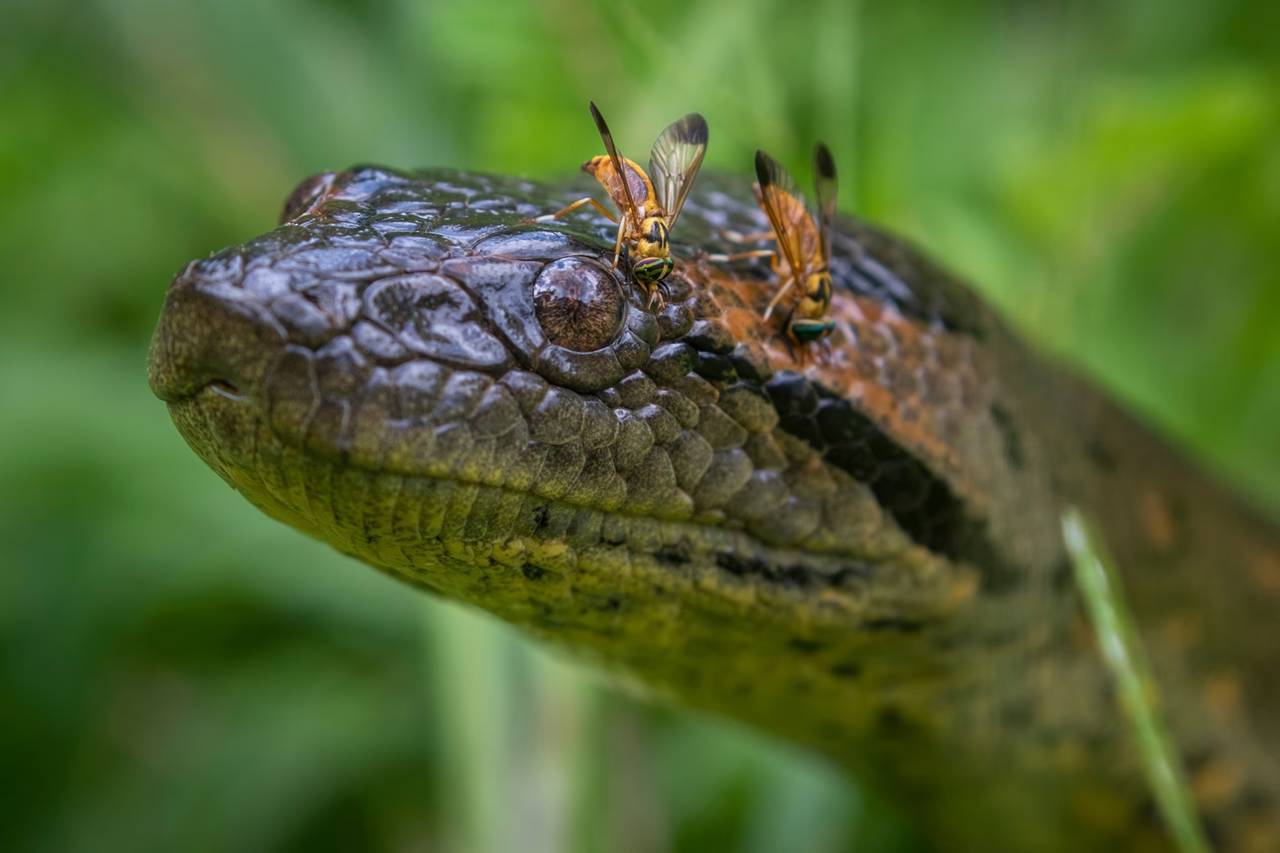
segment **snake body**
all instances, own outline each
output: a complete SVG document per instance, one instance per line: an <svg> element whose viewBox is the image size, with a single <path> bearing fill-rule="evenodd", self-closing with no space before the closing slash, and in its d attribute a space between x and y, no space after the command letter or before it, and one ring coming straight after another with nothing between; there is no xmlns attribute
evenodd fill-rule
<svg viewBox="0 0 1280 853"><path fill-rule="evenodd" d="M480 606L536 636L585 656L659 697L735 718L829 754L874 789L901 801L922 836L947 849L1164 849L1168 844L1072 582L1058 520L1073 505L1095 519L1122 578L1158 682L1164 711L1211 841L1227 849L1280 849L1280 653L1273 626L1280 598L1280 535L1086 383L1022 345L973 293L901 241L858 221L842 220L833 244L833 334L799 348L759 315L776 287L764 264L713 265L706 255L734 250L719 235L765 228L745 181L704 174L671 237L678 264L659 307L609 263L613 231L599 216L531 225L585 188L442 170L407 172L363 166L303 182L274 231L191 264L171 284L150 353L150 380L188 444L225 480L266 513L411 584Z"/></svg>

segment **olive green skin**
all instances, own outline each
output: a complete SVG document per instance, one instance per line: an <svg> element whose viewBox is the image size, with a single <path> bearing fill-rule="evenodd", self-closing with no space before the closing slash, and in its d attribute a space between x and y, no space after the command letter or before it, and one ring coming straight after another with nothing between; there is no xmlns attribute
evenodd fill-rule
<svg viewBox="0 0 1280 853"><path fill-rule="evenodd" d="M775 286L763 265L714 266L704 256L729 249L717 235L763 227L746 182L703 175L672 236L677 265L657 306L626 272L609 268L613 232L589 215L546 226L529 223L582 189L442 170L411 173L365 167L306 181L288 202L281 228L188 266L171 285L151 350L150 382L191 447L223 478L265 513L430 592L476 604L538 637L590 659L655 697L733 717L832 756L872 789L899 801L922 836L943 849L1167 849L1166 835L1071 580L1058 522L1069 505L1094 518L1121 573L1209 836L1224 849L1266 849L1278 839L1280 700L1272 625L1280 593L1277 532L1091 388L1028 350L968 290L897 240L857 222L843 222L834 238L832 328L818 342L797 342L759 317ZM563 297L566 290L600 300L565 324L535 294Z"/></svg>

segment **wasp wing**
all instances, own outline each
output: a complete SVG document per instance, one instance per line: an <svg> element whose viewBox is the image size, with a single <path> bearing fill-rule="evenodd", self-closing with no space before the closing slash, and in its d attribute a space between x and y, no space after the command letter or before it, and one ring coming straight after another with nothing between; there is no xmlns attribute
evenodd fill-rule
<svg viewBox="0 0 1280 853"><path fill-rule="evenodd" d="M825 144L819 142L814 148L814 181L819 213L819 232L821 252L824 265L829 266L831 254L831 236L835 215L838 184L835 164L830 152Z"/></svg>
<svg viewBox="0 0 1280 853"><path fill-rule="evenodd" d="M649 172L659 204L665 213L668 230L673 227L701 165L707 145L708 131L705 119L699 113L690 113L668 126L656 140L651 150Z"/></svg>
<svg viewBox="0 0 1280 853"><path fill-rule="evenodd" d="M625 202L624 217L630 216L634 228L639 228L641 219L631 192L625 161L618 152L611 133L603 117L594 102L589 102L590 111L611 161L621 189L621 198L614 197L621 207Z"/></svg>
<svg viewBox="0 0 1280 853"><path fill-rule="evenodd" d="M755 165L760 195L760 202L769 219L775 234L775 239L793 277L800 277L804 272L800 262L802 255L798 217L809 218L803 203L796 195L794 181L786 170L775 160L761 150L756 150Z"/></svg>

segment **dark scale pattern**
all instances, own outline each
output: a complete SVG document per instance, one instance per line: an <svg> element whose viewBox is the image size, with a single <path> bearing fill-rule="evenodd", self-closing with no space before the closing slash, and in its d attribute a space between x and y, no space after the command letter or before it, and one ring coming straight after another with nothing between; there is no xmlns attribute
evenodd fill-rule
<svg viewBox="0 0 1280 853"><path fill-rule="evenodd" d="M931 549L954 558L964 558L965 546L981 535L980 524L967 520L963 504L940 478L934 475L924 464L889 439L873 422L848 403L793 372L778 373L765 387L784 430L801 438L856 479L868 484L878 500L912 538Z"/></svg>

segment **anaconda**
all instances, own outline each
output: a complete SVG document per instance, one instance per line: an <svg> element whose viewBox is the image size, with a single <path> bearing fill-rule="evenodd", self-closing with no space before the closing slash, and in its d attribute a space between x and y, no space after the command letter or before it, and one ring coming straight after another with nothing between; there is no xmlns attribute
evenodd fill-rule
<svg viewBox="0 0 1280 853"><path fill-rule="evenodd" d="M529 222L582 193L583 183L549 185L491 175L362 167L310 178L292 194L278 229L188 265L170 285L150 354L150 382L188 443L219 475L264 512L413 585L479 606L670 701L732 717L832 756L873 789L897 799L924 836L943 849L1165 849L1169 844L1080 605L1058 523L1068 505L1093 517L1120 573L1158 683L1161 704L1211 841L1225 849L1280 849L1280 650L1274 627L1280 596L1280 534L1092 387L1020 342L971 291L897 238L846 218L833 239L834 331L825 341L798 349L759 317L775 286L765 265L709 263L706 255L733 250L720 235L766 228L745 180L703 175L672 238L679 264L658 307L611 264L612 226L588 215L549 225Z"/></svg>

